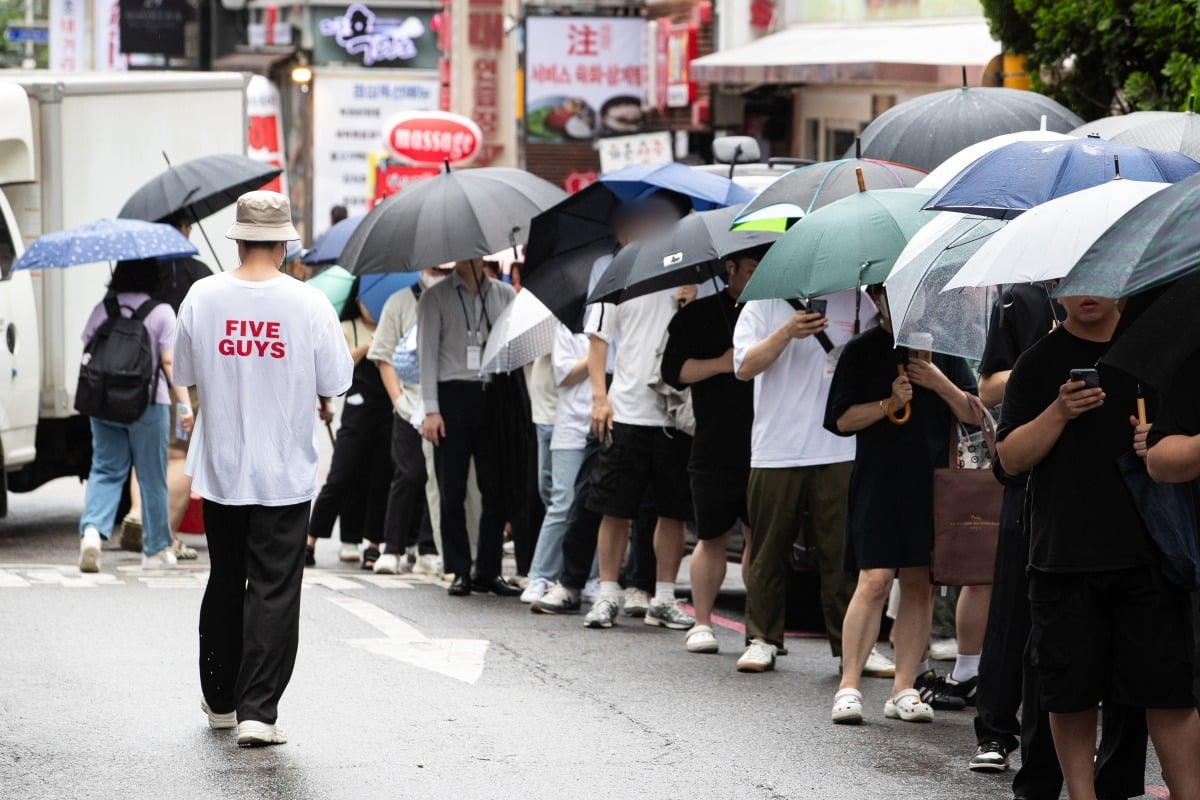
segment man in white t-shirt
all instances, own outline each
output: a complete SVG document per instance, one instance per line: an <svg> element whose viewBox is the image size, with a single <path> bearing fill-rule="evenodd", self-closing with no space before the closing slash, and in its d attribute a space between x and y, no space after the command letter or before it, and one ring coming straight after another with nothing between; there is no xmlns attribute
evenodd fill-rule
<svg viewBox="0 0 1200 800"><path fill-rule="evenodd" d="M590 338L589 373L592 390L592 431L602 444L602 451L593 470L587 508L603 516L597 537L601 592L585 619L586 628L611 628L620 610L620 570L629 542L631 520L637 515L646 492L651 491L658 519L654 534L654 549L657 559L655 594L643 619L647 625L686 631L695 620L682 610L675 596L675 583L683 553L686 523L693 515L687 467L692 438L676 429L649 384L657 371L658 352L670 322L679 307L679 290L668 289L620 303L594 306L584 327ZM635 235L622 238L636 241L639 227L662 228L658 220L678 219L691 208L686 199L672 193L658 193L621 209L620 214L634 216L634 220L614 219L614 229L625 231L633 227ZM605 384L608 348L619 336L623 344L617 351L610 388Z"/></svg>
<svg viewBox="0 0 1200 800"><path fill-rule="evenodd" d="M234 271L202 279L192 287L179 312L173 375L178 386L195 386L204 402L186 463L195 491L203 497L211 570L200 613L200 673L204 710L213 729L237 727L239 746L279 745L287 739L275 725L278 703L293 671L298 645L299 608L309 507L317 489L318 456L313 398L341 395L350 387L353 364L335 312L323 294L278 271L289 241L298 240L287 198L277 193L259 190L239 197L236 222L226 235L237 242L241 265Z"/></svg>
<svg viewBox="0 0 1200 800"><path fill-rule="evenodd" d="M830 435L822 426L837 354L852 335L857 314L855 291L829 295L824 315L797 309L784 300L746 302L734 330L734 369L738 379L755 381L750 474L747 496L750 525L755 534L747 585L746 620L748 648L736 665L741 672L760 672L773 669L776 654L783 648L789 555L799 532L815 557L820 575L823 616L834 657L840 657L842 621L854 587L844 571L842 556L848 486L855 453L855 440Z"/></svg>

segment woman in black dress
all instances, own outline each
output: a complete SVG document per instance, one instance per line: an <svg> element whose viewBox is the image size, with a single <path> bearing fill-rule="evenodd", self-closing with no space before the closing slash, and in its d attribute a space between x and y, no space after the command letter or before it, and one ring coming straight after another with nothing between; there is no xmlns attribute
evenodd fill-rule
<svg viewBox="0 0 1200 800"><path fill-rule="evenodd" d="M832 715L834 722L854 724L862 721L861 671L878 636L882 611L898 570L900 583L900 603L894 631L897 655L894 685L885 708L885 717L916 722L931 721L934 713L913 687L918 665L924 657L930 633L932 598L929 570L932 539L932 489L934 468L948 464L951 430L955 420L976 421L968 394L977 392L975 379L964 359L935 354L931 357L896 347L884 287L872 285L867 292L880 310L881 325L849 341L838 363L828 401L824 426L836 435L857 436L857 454L850 486L844 557L847 571L858 572L857 586L844 621L843 672ZM907 405L911 416L901 425L894 418L901 418ZM906 375L899 374L898 365L905 365Z"/></svg>

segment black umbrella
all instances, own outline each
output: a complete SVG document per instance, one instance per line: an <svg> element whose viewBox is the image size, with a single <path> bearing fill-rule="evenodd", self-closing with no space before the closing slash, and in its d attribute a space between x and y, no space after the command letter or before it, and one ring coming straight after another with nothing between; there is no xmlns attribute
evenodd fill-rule
<svg viewBox="0 0 1200 800"><path fill-rule="evenodd" d="M196 223L216 260L216 254L200 220L234 204L242 194L259 189L280 175L281 169L247 157L228 154L218 154L196 158L178 165L171 165L168 158L168 169L141 186L127 200L117 216L123 218L162 222L184 211Z"/></svg>
<svg viewBox="0 0 1200 800"><path fill-rule="evenodd" d="M1200 348L1200 314L1195 313L1200 306L1200 271L1187 276L1166 287L1160 286L1129 298L1114 343L1101 361L1135 378L1144 385L1164 393L1169 389L1177 373Z"/></svg>
<svg viewBox="0 0 1200 800"><path fill-rule="evenodd" d="M931 171L948 158L968 146L1002 134L1039 129L1045 116L1045 130L1066 133L1084 124L1082 119L1050 98L1035 92L1003 88L963 88L921 95L891 108L868 125L861 135L861 156L904 164Z"/></svg>
<svg viewBox="0 0 1200 800"><path fill-rule="evenodd" d="M723 259L743 250L773 243L780 235L773 232L734 232L728 229L743 207L735 206L690 215L678 221L666 235L652 238L623 249L616 256L588 298L587 303L605 302L618 303L658 291L716 278L716 274L723 271Z"/></svg>
<svg viewBox="0 0 1200 800"><path fill-rule="evenodd" d="M531 218L562 200L566 195L561 189L523 170L493 167L449 171L412 185L383 201L364 218L345 246L338 263L353 274L417 271L456 261L478 258L496 253L525 240Z"/></svg>

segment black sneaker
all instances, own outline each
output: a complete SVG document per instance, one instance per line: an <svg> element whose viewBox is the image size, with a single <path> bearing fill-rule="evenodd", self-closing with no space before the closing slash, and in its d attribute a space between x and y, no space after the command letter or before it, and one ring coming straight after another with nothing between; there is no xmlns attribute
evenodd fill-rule
<svg viewBox="0 0 1200 800"><path fill-rule="evenodd" d="M954 680L951 674L941 679L943 688L946 692L957 696L962 697L967 706L975 706L977 692L978 678L974 677L966 681L960 682Z"/></svg>
<svg viewBox="0 0 1200 800"><path fill-rule="evenodd" d="M922 700L936 710L946 710L959 711L964 709L967 703L966 698L948 687L946 683L946 678L938 676L934 670L930 669L918 676L914 682L914 687L918 691Z"/></svg>
<svg viewBox="0 0 1200 800"><path fill-rule="evenodd" d="M1007 768L1008 749L999 741L986 741L979 745L976 753L969 763L969 769L973 771L988 772L1004 772Z"/></svg>
<svg viewBox="0 0 1200 800"><path fill-rule="evenodd" d="M315 547L311 546L306 546L305 551L305 567L312 567L316 565L315 554Z"/></svg>

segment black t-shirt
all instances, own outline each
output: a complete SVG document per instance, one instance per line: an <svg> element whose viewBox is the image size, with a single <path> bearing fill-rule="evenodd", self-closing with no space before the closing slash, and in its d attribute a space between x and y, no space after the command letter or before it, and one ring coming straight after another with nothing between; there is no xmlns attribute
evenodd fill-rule
<svg viewBox="0 0 1200 800"><path fill-rule="evenodd" d="M1196 351L1184 364L1173 380L1170 389L1163 397L1161 407L1156 418L1151 419L1153 426L1148 438L1148 443L1151 447L1167 436L1175 435L1194 436L1200 433L1200 402L1196 401L1200 394L1200 351Z"/></svg>
<svg viewBox="0 0 1200 800"><path fill-rule="evenodd" d="M1133 431L1129 418L1136 413L1137 385L1129 376L1101 365L1098 369L1106 397L1104 405L1069 422L1047 457L1030 472L1028 523L1031 540L1031 568L1049 572L1100 572L1150 564L1154 559L1148 535L1116 466L1118 457L1132 449ZM1070 369L1095 368L1110 344L1083 340L1061 327L1034 345L1018 360L1008 381L998 436L999 440L1039 416L1056 400L1060 388L1069 378Z"/></svg>
<svg viewBox="0 0 1200 800"><path fill-rule="evenodd" d="M1065 318L1065 312L1057 301L1050 298L1047 288L1040 284L1018 284L1003 292L994 305L992 310L985 347L980 364L980 374L990 375L1012 369L1022 354L1053 329L1056 321Z"/></svg>
<svg viewBox="0 0 1200 800"><path fill-rule="evenodd" d="M153 295L154 299L170 304L177 314L188 291L194 283L213 274L209 267L202 262L192 258L167 260L160 262L160 268L163 272L163 287Z"/></svg>
<svg viewBox="0 0 1200 800"><path fill-rule="evenodd" d="M741 381L731 373L712 377L690 386L696 422L690 465L695 469L748 469L750 462L750 443L753 418L753 382ZM694 301L679 311L670 321L661 370L663 380L681 390L680 372L687 359L709 359L723 356L732 346L732 332L740 311L727 291Z"/></svg>

